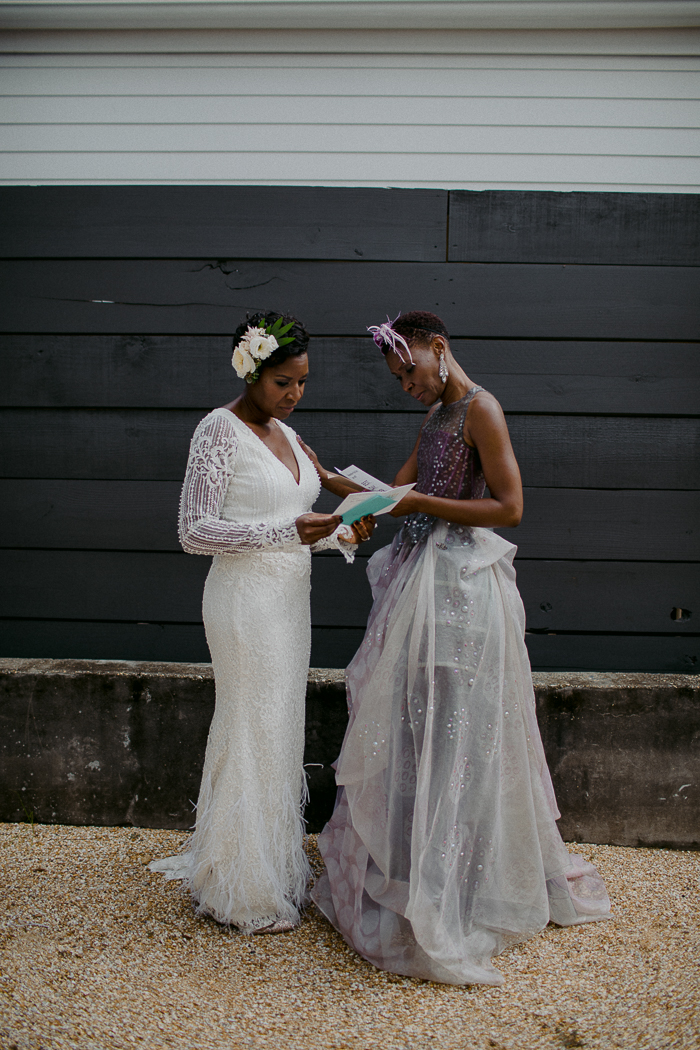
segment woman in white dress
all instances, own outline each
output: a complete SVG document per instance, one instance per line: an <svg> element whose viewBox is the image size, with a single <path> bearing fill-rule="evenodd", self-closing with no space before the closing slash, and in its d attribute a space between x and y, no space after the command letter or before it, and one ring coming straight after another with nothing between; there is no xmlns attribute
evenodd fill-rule
<svg viewBox="0 0 700 1050"><path fill-rule="evenodd" d="M152 863L151 869L185 880L200 913L249 933L277 933L293 928L306 899L310 870L303 846L304 828L302 811L306 788L303 766L305 699L311 637L309 608L311 551L336 546L351 562L355 544L371 535L372 521L358 522L352 529L340 525L340 517L309 513L321 489L316 469L285 422L302 396L308 372L308 334L296 319L271 312L255 315L235 332L233 364L239 376L248 380L244 395L205 416L193 435L180 506L179 531L182 547L189 553L215 556L204 590L203 617L214 670L217 700L207 744L194 833L185 854Z"/></svg>

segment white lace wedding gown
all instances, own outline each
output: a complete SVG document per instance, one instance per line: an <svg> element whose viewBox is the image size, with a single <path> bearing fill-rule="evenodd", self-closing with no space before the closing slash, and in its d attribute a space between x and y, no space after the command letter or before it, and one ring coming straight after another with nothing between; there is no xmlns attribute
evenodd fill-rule
<svg viewBox="0 0 700 1050"><path fill-rule="evenodd" d="M204 589L203 617L215 675L216 705L208 739L194 834L187 852L149 865L170 878L184 878L201 912L250 932L277 919L296 921L306 897L310 871L303 847L304 828L301 812L305 791L303 760L306 687L311 637L309 608L311 551L334 545L351 561L354 549L336 533L312 547L302 545L294 521L310 510L321 489L316 469L297 444L295 431L281 423L299 465L299 483L267 445L228 409L216 409L199 424L192 439L180 507L180 542L188 553L215 555Z"/></svg>

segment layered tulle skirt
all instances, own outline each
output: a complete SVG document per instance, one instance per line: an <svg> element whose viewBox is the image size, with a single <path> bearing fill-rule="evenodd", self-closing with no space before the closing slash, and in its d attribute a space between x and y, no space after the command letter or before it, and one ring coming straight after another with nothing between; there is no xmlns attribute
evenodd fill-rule
<svg viewBox="0 0 700 1050"><path fill-rule="evenodd" d="M601 879L592 865L568 853L555 822L559 815L537 725L530 667L524 640L524 614L512 564L515 547L489 530L438 523L420 543L397 539L370 560L368 571L374 602L365 638L347 673L350 721L337 767L338 796L335 812L318 840L327 870L312 891L314 902L358 953L383 970L454 984L503 982L491 959L507 947L532 936L551 920L565 926L609 917L609 900Z"/></svg>

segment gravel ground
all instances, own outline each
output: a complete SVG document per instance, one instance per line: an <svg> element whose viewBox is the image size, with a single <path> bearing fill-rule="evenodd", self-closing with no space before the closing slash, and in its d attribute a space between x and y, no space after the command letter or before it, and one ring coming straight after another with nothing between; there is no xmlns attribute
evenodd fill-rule
<svg viewBox="0 0 700 1050"><path fill-rule="evenodd" d="M185 838L182 832L124 828L87 828L0 824L4 864L0 919L2 950L0 1045L4 1050L53 1050L57 1048L181 1048L185 1050L328 1050L540 1050L700 1047L699 853L580 845L574 848L600 867L613 901L614 921L562 929L551 926L531 941L506 952L497 961L506 979L504 987L450 987L381 973L355 955L312 907L297 931L274 937L243 937L195 916L179 885L147 870L148 860L175 852ZM309 847L316 869L321 864L312 838Z"/></svg>

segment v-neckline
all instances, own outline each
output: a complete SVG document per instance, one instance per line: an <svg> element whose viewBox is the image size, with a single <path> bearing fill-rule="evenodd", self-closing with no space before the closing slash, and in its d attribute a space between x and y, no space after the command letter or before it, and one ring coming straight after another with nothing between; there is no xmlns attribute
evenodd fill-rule
<svg viewBox="0 0 700 1050"><path fill-rule="evenodd" d="M274 452L266 442L246 423L230 409L223 408L219 411L225 411L235 418L243 427L263 445L272 456L290 475L295 485L300 488L301 478L301 463L296 450L285 429L277 422L284 437L288 442L297 465L299 475L297 479L288 465L281 459Z"/></svg>

